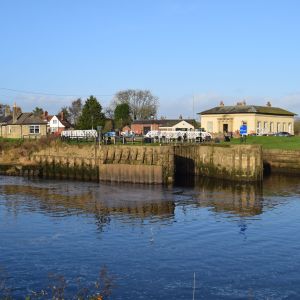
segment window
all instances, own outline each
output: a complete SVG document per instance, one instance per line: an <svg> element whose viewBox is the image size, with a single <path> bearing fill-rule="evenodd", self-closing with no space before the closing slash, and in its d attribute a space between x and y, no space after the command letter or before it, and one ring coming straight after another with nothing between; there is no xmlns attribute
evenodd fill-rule
<svg viewBox="0 0 300 300"><path fill-rule="evenodd" d="M268 122L265 121L264 123L264 127L263 130L264 128L264 133L267 133L268 129Z"/></svg>
<svg viewBox="0 0 300 300"><path fill-rule="evenodd" d="M258 121L257 124L257 134L261 134L261 125L262 127L261 121Z"/></svg>
<svg viewBox="0 0 300 300"><path fill-rule="evenodd" d="M31 125L30 124L29 129L30 134L39 134L40 132L40 126L38 125Z"/></svg>
<svg viewBox="0 0 300 300"><path fill-rule="evenodd" d="M209 132L213 132L213 121L208 121L207 124L207 131Z"/></svg>
<svg viewBox="0 0 300 300"><path fill-rule="evenodd" d="M55 118L53 121L53 124L57 124L57 120Z"/></svg>
<svg viewBox="0 0 300 300"><path fill-rule="evenodd" d="M283 123L283 130L285 133L286 129L286 123Z"/></svg>
<svg viewBox="0 0 300 300"><path fill-rule="evenodd" d="M277 124L277 132L280 132L281 131L281 127L279 121Z"/></svg>

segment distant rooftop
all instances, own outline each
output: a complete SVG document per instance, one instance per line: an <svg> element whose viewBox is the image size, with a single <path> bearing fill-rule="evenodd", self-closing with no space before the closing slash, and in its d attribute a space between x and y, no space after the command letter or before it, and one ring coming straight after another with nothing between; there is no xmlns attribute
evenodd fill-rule
<svg viewBox="0 0 300 300"><path fill-rule="evenodd" d="M161 119L159 120L154 119L150 120L136 120L131 123L134 124L141 124L145 125L150 124L158 124L165 127L171 127L182 121L184 121L194 126L196 125L196 120L194 119Z"/></svg>
<svg viewBox="0 0 300 300"><path fill-rule="evenodd" d="M295 116L296 114L292 112L280 108L269 106L265 106L247 105L243 105L227 106L221 105L211 109L197 113L202 115L219 114L233 114L250 113L261 114L276 115L291 116Z"/></svg>
<svg viewBox="0 0 300 300"><path fill-rule="evenodd" d="M38 124L45 124L48 122L43 121L40 117L36 116L32 113L20 113L17 117L15 122L13 122L13 116L9 115L10 116L1 116L0 118L0 122L1 124L16 125L24 125L29 124L27 125Z"/></svg>

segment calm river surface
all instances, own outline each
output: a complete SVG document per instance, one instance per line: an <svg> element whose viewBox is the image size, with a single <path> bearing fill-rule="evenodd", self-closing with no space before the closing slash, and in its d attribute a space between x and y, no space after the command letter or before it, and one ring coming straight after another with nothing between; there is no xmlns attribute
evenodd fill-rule
<svg viewBox="0 0 300 300"><path fill-rule="evenodd" d="M266 179L261 186L253 185L221 183L217 181L201 181L185 186L166 187L123 184L90 183L47 180L34 180L12 177L0 177L0 298L7 294L16 299L21 299L35 291L46 289L57 276L63 276L66 283L65 294L67 299L74 297L78 292L78 285L92 288L100 271L106 270L114 283L110 299L194 299L209 299L300 299L300 178L274 176Z"/></svg>

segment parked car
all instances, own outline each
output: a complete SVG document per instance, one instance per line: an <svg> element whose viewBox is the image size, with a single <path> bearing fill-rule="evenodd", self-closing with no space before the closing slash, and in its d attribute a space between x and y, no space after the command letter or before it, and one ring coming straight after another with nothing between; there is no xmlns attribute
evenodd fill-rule
<svg viewBox="0 0 300 300"><path fill-rule="evenodd" d="M279 132L274 135L276 136L287 136L287 137L292 135L288 132Z"/></svg>

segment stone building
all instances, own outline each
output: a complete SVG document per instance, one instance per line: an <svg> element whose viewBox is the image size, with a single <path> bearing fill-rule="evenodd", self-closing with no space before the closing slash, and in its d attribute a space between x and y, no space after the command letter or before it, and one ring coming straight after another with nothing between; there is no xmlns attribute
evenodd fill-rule
<svg viewBox="0 0 300 300"><path fill-rule="evenodd" d="M201 120L201 126L211 133L238 133L241 125L247 125L247 133L261 135L266 134L274 134L280 132L289 132L290 134L294 134L294 119L295 113L279 108L271 106L269 101L266 106L246 105L245 101L239 102L234 106L225 106L222 101L219 106L199 113Z"/></svg>
<svg viewBox="0 0 300 300"><path fill-rule="evenodd" d="M11 113L9 106L5 110L5 115L0 117L0 137L7 138L38 138L42 136L46 136L47 132L47 122L40 117L36 116L32 113L22 113L21 109L15 105Z"/></svg>

